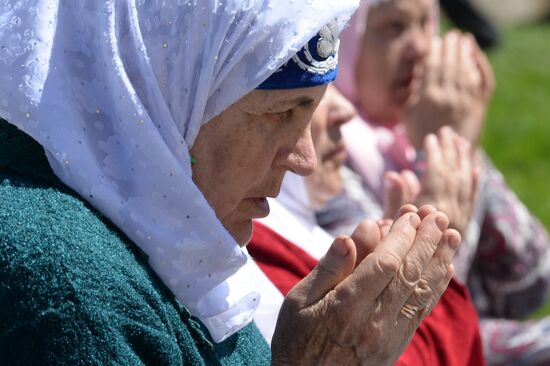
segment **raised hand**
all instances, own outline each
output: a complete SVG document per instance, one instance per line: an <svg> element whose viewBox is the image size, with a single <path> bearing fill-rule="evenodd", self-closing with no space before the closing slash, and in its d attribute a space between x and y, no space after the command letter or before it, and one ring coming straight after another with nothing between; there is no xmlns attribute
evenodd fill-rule
<svg viewBox="0 0 550 366"><path fill-rule="evenodd" d="M384 188L383 211L384 218L389 219L393 219L395 216L398 208L406 204L415 202L421 190L421 184L415 173L409 170L404 170L400 172L389 171L385 173L384 180Z"/></svg>
<svg viewBox="0 0 550 366"><path fill-rule="evenodd" d="M472 145L476 147L483 128L486 109L494 88L494 77L491 67L484 54L470 34L464 35L457 31L451 31L442 39L436 39L428 58L426 68L418 102L408 110L405 119L405 124L410 140L417 148L421 147L424 137L430 133L436 133L441 127L446 125L452 127L455 131L469 140Z"/></svg>
<svg viewBox="0 0 550 366"><path fill-rule="evenodd" d="M339 364L392 365L410 341L421 320L431 311L446 288L453 272L451 262L460 241L460 235L454 230L448 228L448 218L428 205L416 211L414 207L405 210L395 221L385 236L379 225L365 225L363 234L354 233L356 240L370 237L373 242L380 236L379 244L370 252L368 243L364 243L361 250L351 237L338 237L316 268L289 293L281 309L272 345L273 364L298 365L328 365ZM358 255L366 255L364 259L358 261Z"/></svg>
<svg viewBox="0 0 550 366"><path fill-rule="evenodd" d="M362 221L355 229L351 236L356 248L356 259L355 268L371 253L372 253L379 244L382 238L384 238L393 224L393 219L385 218L377 221L367 220ZM401 216L409 212L416 212L417 208L410 204L403 204L400 208L393 211L396 218Z"/></svg>
<svg viewBox="0 0 550 366"><path fill-rule="evenodd" d="M424 149L426 157L425 164L420 180L421 190L414 202L418 205L430 204L446 214L450 221L450 226L464 235L471 217L477 196L477 187L479 176L479 172L475 165L470 143L455 133L448 127L442 127L437 136L429 133L424 142Z"/></svg>
<svg viewBox="0 0 550 366"><path fill-rule="evenodd" d="M406 170L399 173L395 172L388 172L385 176L384 201L384 218L393 218L397 208L407 203L412 203L418 206L427 204L432 205L446 214L450 221L450 226L464 235L468 225L476 201L479 170L475 165L470 143L447 127L442 127L437 135L429 134L425 137L424 144L425 161L420 169L420 181L413 172Z"/></svg>

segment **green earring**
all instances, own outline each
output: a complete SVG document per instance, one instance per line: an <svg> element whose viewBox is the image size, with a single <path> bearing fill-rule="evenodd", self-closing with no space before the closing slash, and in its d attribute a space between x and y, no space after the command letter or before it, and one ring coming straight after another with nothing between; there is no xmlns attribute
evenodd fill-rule
<svg viewBox="0 0 550 366"><path fill-rule="evenodd" d="M197 160L194 156L190 155L190 159L192 167L194 164L196 164Z"/></svg>

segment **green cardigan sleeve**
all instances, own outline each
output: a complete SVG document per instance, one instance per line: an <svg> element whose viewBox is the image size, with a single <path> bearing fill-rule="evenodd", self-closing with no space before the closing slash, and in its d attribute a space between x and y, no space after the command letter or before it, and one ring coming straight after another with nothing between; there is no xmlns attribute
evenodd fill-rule
<svg viewBox="0 0 550 366"><path fill-rule="evenodd" d="M270 363L270 350L253 323L222 343L214 344L203 325L189 314L151 270L143 253L105 219L69 190L0 166L0 364L13 365L79 365L110 364L133 365L261 365Z"/></svg>

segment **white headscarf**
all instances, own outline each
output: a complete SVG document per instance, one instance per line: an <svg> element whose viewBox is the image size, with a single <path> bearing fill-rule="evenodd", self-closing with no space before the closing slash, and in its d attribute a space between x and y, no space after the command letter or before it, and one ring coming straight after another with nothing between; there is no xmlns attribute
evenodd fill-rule
<svg viewBox="0 0 550 366"><path fill-rule="evenodd" d="M291 57L325 24L336 17L341 28L358 4L358 0L327 1L323 0L134 0L86 1L25 0L4 2L0 15L0 116L30 135L43 146L55 174L113 222L148 255L150 265L180 301L206 325L215 341L219 342L243 327L251 320L259 296L246 273L246 256L216 217L214 212L191 179L190 150L201 126L256 87Z"/></svg>

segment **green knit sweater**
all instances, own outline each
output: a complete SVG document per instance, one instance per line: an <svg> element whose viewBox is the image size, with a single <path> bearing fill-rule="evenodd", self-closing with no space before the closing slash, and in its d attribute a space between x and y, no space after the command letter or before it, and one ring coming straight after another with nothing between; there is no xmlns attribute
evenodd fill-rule
<svg viewBox="0 0 550 366"><path fill-rule="evenodd" d="M107 220L58 180L49 167L43 150L37 143L6 122L0 120L0 365L116 364L127 365L145 364L150 365L260 365L270 363L270 349L253 323L220 344L214 343L203 325L189 314L151 270L144 254Z"/></svg>

